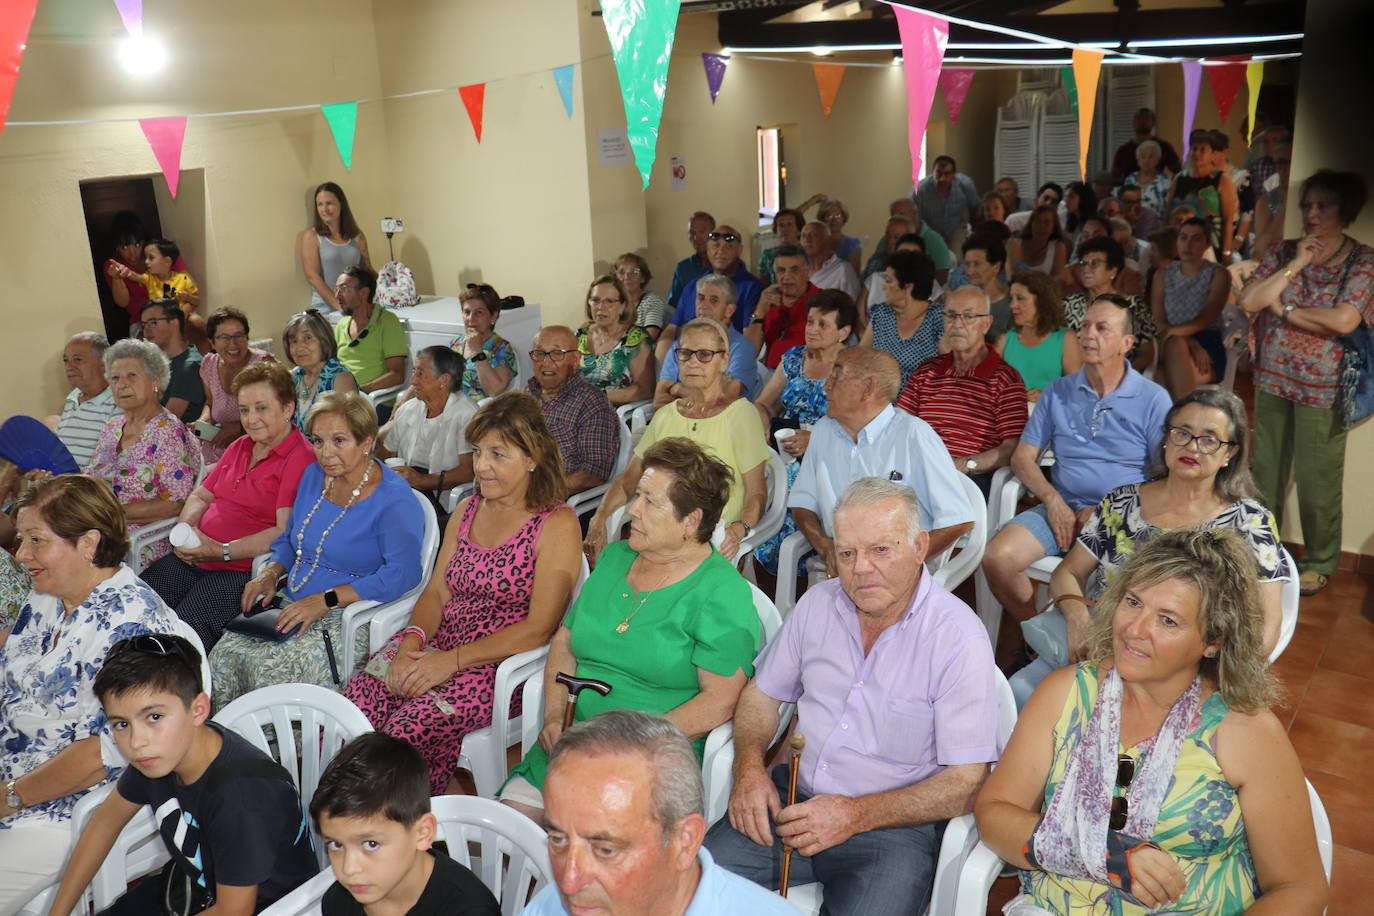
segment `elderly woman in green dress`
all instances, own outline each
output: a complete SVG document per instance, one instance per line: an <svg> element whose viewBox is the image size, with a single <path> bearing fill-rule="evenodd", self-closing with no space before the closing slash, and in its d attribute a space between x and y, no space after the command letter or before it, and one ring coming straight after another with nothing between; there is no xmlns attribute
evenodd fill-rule
<svg viewBox="0 0 1374 916"><path fill-rule="evenodd" d="M695 741L699 755L707 732L730 719L741 690L753 672L752 662L760 646L760 624L747 582L711 544L711 535L726 503L733 478L728 467L688 439L672 437L657 442L646 451L635 497L629 504L630 540L610 543L552 640L545 670L544 725L538 744L514 770L501 799L538 820L542 807L542 788L549 750L560 736L567 691L553 679L560 672L604 680L614 688L606 698L584 691L577 705L577 721L609 709L630 708L665 716Z"/></svg>

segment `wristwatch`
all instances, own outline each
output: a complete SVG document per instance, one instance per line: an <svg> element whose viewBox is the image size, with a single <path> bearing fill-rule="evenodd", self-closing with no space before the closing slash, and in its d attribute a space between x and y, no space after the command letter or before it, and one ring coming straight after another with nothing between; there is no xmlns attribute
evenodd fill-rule
<svg viewBox="0 0 1374 916"><path fill-rule="evenodd" d="M231 562L230 549L229 541L222 544L222 558L223 562Z"/></svg>
<svg viewBox="0 0 1374 916"><path fill-rule="evenodd" d="M336 590L330 589L325 592L323 596L325 604L330 610L337 609L340 605L340 600Z"/></svg>
<svg viewBox="0 0 1374 916"><path fill-rule="evenodd" d="M745 528L746 536L752 532L753 528L751 525L741 518L731 524L739 524Z"/></svg>
<svg viewBox="0 0 1374 916"><path fill-rule="evenodd" d="M470 362L479 362L486 361L490 358L485 351L481 351L470 358Z"/></svg>
<svg viewBox="0 0 1374 916"><path fill-rule="evenodd" d="M10 779L5 786L5 802L7 807L14 811L19 811L26 807L19 795L16 788L17 779Z"/></svg>
<svg viewBox="0 0 1374 916"><path fill-rule="evenodd" d="M1282 310L1282 316L1284 320L1288 320L1291 314L1296 308L1296 303L1290 302L1285 304Z"/></svg>
<svg viewBox="0 0 1374 916"><path fill-rule="evenodd" d="M964 470L966 474L972 474L977 473L978 467L976 459L970 458L964 462Z"/></svg>

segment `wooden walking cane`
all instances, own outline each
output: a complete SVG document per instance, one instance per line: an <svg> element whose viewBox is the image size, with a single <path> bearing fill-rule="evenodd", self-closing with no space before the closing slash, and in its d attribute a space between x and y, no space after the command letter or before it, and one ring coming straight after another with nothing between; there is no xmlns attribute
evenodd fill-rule
<svg viewBox="0 0 1374 916"><path fill-rule="evenodd" d="M604 697L612 691L611 685L599 680L588 678L579 678L560 672L555 677L556 683L565 686L568 692L568 699L564 714L563 725L565 731L571 726L574 717L578 695L583 689L592 689Z"/></svg>
<svg viewBox="0 0 1374 916"><path fill-rule="evenodd" d="M787 796L787 807L796 804L797 781L800 759L805 743L804 735L795 732L789 739L791 749L789 764L789 774ZM791 858L794 851L790 845L784 844L782 861L779 893L783 898L787 898L790 875L790 868Z"/></svg>

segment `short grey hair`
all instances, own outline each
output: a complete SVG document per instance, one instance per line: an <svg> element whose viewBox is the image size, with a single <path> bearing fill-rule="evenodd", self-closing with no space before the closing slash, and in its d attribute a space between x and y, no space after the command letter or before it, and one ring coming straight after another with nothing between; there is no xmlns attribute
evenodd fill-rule
<svg viewBox="0 0 1374 916"><path fill-rule="evenodd" d="M971 284L967 284L947 293L946 300L946 306L952 303L955 298L973 298L979 301L980 312L991 313L991 300L985 290Z"/></svg>
<svg viewBox="0 0 1374 916"><path fill-rule="evenodd" d="M722 350L730 351L730 340L727 328L720 322L710 317L697 317L688 322L681 330L679 334L679 345L689 332L697 330L705 330L714 333L720 341Z"/></svg>
<svg viewBox="0 0 1374 916"><path fill-rule="evenodd" d="M705 807L701 768L691 743L682 731L667 719L635 710L620 709L608 711L576 724L561 734L550 755L547 769L550 773L562 757L577 753L609 753L638 754L649 759L653 776L651 789L653 810L665 843L673 829L691 814L705 815Z"/></svg>
<svg viewBox="0 0 1374 916"><path fill-rule="evenodd" d="M850 484L842 493L837 503L835 511L836 517L843 510L869 508L885 501L895 500L900 503L907 520L908 533L913 539L922 530L920 501L916 493L910 486L878 477L861 477Z"/></svg>
<svg viewBox="0 0 1374 916"><path fill-rule="evenodd" d="M103 358L104 352L109 348L110 344L107 338L103 335L97 332L91 331L83 331L75 334L70 337L68 342L82 341L86 342L90 345L95 356Z"/></svg>
<svg viewBox="0 0 1374 916"><path fill-rule="evenodd" d="M736 286L730 278L722 274L716 273L709 273L697 279L697 286L705 285L714 285L724 292L728 302L732 304L738 304L738 295Z"/></svg>
<svg viewBox="0 0 1374 916"><path fill-rule="evenodd" d="M1153 139L1148 139L1137 145L1136 149L1137 155L1141 149L1152 148L1162 155L1162 147L1159 142Z"/></svg>
<svg viewBox="0 0 1374 916"><path fill-rule="evenodd" d="M462 355L450 347L442 345L433 345L422 349L417 354L417 358L428 358L435 373L441 376L446 374L450 376L449 391L453 393L461 392L466 362Z"/></svg>
<svg viewBox="0 0 1374 916"><path fill-rule="evenodd" d="M154 382L159 391L165 391L170 378L170 363L160 348L150 342L132 339L125 339L116 342L105 350L102 357L107 380L113 370L114 362L121 360L135 360L139 362L145 375Z"/></svg>
<svg viewBox="0 0 1374 916"><path fill-rule="evenodd" d="M331 326L317 309L309 309L292 316L287 322L282 333L282 342L285 356L292 365L297 365L291 354L291 339L296 332L302 330L314 336L320 345L323 360L327 361L337 356L337 343Z"/></svg>

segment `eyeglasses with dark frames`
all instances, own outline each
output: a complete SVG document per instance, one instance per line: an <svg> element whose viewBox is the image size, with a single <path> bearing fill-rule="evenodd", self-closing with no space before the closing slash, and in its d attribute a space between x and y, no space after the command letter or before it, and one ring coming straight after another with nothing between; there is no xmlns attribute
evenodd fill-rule
<svg viewBox="0 0 1374 916"><path fill-rule="evenodd" d="M1209 455L1214 454L1224 446L1230 447L1236 445L1236 442L1221 439L1210 434L1196 435L1183 428L1171 426L1166 427L1169 444L1180 449L1187 448L1191 443L1196 443L1198 449L1201 453Z"/></svg>
<svg viewBox="0 0 1374 916"><path fill-rule="evenodd" d="M367 337L370 332L370 327L364 329L357 337L351 340L347 345L349 347L355 347L359 346L361 341Z"/></svg>
<svg viewBox="0 0 1374 916"><path fill-rule="evenodd" d="M703 349L688 349L680 348L678 352L680 362L695 361L705 364L709 362L717 355L728 353L728 350Z"/></svg>
<svg viewBox="0 0 1374 916"><path fill-rule="evenodd" d="M717 232L713 231L707 234L708 241L739 242L741 237L735 233Z"/></svg>
<svg viewBox="0 0 1374 916"><path fill-rule="evenodd" d="M572 349L558 349L552 350L532 349L528 354L532 362L537 365L547 359L551 360L554 364L560 364L568 355L577 353L579 351Z"/></svg>

